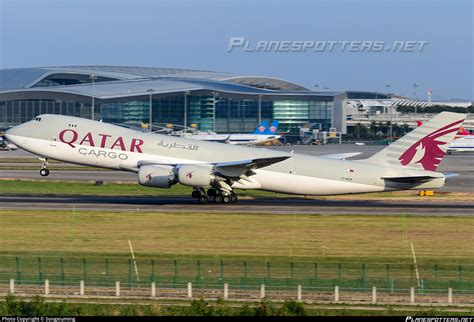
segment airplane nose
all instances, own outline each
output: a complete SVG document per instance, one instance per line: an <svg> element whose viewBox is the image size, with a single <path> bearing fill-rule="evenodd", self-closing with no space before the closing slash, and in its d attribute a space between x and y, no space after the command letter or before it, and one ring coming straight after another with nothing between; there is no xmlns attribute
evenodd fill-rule
<svg viewBox="0 0 474 322"><path fill-rule="evenodd" d="M5 137L6 137L8 141L15 143L15 137L18 137L20 134L19 127L22 125L17 125L19 126L15 126L9 129L5 132Z"/></svg>
<svg viewBox="0 0 474 322"><path fill-rule="evenodd" d="M16 134L14 134L15 130L14 131L15 127L13 127L9 129L5 132L5 136L9 141L11 137L11 136Z"/></svg>

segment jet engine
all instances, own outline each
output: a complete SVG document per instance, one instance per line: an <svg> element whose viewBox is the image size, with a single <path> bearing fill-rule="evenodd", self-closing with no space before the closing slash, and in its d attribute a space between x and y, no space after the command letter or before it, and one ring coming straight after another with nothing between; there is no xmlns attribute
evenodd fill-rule
<svg viewBox="0 0 474 322"><path fill-rule="evenodd" d="M138 174L138 180L140 185L151 187L164 188L170 188L172 185L177 183L176 181L173 167L169 166L150 165L146 165L140 167Z"/></svg>
<svg viewBox="0 0 474 322"><path fill-rule="evenodd" d="M211 186L216 179L215 175L213 173L213 166L209 165L210 166L202 165L187 164L185 165L180 165L177 170L177 179L179 183L184 185L196 187L206 187Z"/></svg>

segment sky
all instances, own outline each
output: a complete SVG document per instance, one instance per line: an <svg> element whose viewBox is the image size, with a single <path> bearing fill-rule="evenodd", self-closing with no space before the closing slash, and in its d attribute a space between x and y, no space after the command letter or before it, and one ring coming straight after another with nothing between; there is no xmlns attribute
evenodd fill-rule
<svg viewBox="0 0 474 322"><path fill-rule="evenodd" d="M434 100L473 99L473 5L471 0L438 1L340 0L325 1L293 0L261 1L239 0L160 1L142 0L78 0L74 1L44 0L0 0L0 68L76 65L121 65L184 68L228 72L237 74L275 77L298 83L313 89L386 91L411 97L415 96L413 84L417 83L416 96L426 100L428 88L432 90ZM382 41L389 46L395 41L427 41L423 51L397 52L355 52L346 50L289 52L247 52L241 46L227 52L231 37L244 37L255 48L257 41Z"/></svg>

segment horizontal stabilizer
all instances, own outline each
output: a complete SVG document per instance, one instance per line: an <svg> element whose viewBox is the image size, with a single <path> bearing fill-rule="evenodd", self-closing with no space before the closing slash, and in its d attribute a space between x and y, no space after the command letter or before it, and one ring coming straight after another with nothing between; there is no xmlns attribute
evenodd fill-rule
<svg viewBox="0 0 474 322"><path fill-rule="evenodd" d="M421 183L433 180L438 178L440 177L430 176L399 176L397 177L382 177L382 179L398 183L405 183L410 184Z"/></svg>
<svg viewBox="0 0 474 322"><path fill-rule="evenodd" d="M449 178L459 176L459 174L455 173L445 173L444 176L445 178Z"/></svg>
<svg viewBox="0 0 474 322"><path fill-rule="evenodd" d="M318 156L322 158L333 159L345 160L345 159L353 157L361 154L361 152L355 152L351 153L347 153L331 154Z"/></svg>

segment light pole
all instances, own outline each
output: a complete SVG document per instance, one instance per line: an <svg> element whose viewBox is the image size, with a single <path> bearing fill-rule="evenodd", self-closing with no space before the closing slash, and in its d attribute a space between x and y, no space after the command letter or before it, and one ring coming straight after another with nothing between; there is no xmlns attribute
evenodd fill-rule
<svg viewBox="0 0 474 322"><path fill-rule="evenodd" d="M262 120L262 94L259 94L258 97L259 98L258 105L258 125L260 125Z"/></svg>
<svg viewBox="0 0 474 322"><path fill-rule="evenodd" d="M393 108L390 104L388 112L391 114L389 114L390 122L389 136L390 142L393 136L393 131L392 127L393 117L392 119L393 113ZM389 89L391 86L391 84L386 82L385 87L387 89L387 93L386 94L388 98L389 93Z"/></svg>
<svg viewBox="0 0 474 322"><path fill-rule="evenodd" d="M91 113L91 119L94 120L95 104L95 97L94 84L98 77L94 74L91 74L89 77L92 83L92 96Z"/></svg>
<svg viewBox="0 0 474 322"><path fill-rule="evenodd" d="M184 92L184 130L186 133L187 123L187 97L190 93L191 92L188 91Z"/></svg>
<svg viewBox="0 0 474 322"><path fill-rule="evenodd" d="M418 86L419 88L419 84L415 83L413 85L414 90L413 95L414 93L415 100L417 100L417 92L416 90ZM417 118L417 102L415 102L415 118Z"/></svg>
<svg viewBox="0 0 474 322"><path fill-rule="evenodd" d="M216 120L216 104L218 100L217 101L219 93L220 92L213 92L213 112L213 117L212 115L213 121L213 127L212 131L215 132Z"/></svg>
<svg viewBox="0 0 474 322"><path fill-rule="evenodd" d="M147 91L149 94L149 131L152 132L152 97L154 90L151 88L150 87Z"/></svg>

